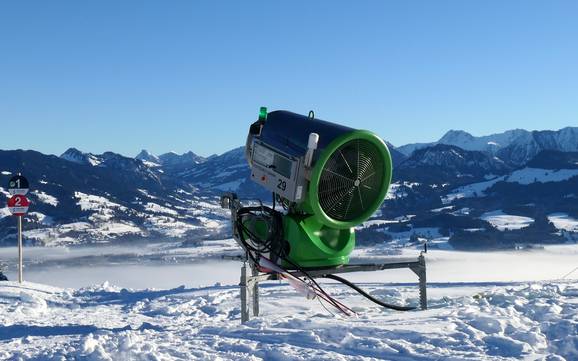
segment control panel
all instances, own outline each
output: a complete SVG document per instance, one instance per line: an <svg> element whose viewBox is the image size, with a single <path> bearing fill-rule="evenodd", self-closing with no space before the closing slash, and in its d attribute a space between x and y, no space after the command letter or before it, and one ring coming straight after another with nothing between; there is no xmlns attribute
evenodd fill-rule
<svg viewBox="0 0 578 361"><path fill-rule="evenodd" d="M251 176L252 180L260 184L271 191L293 202L301 201L304 196L304 179L301 164L301 159L289 156L278 151L264 144L257 140L253 140L251 157L252 169Z"/></svg>

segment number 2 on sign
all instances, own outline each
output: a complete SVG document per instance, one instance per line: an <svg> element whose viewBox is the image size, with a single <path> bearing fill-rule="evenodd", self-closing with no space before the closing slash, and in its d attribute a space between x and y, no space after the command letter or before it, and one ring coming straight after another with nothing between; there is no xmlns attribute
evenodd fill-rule
<svg viewBox="0 0 578 361"><path fill-rule="evenodd" d="M22 198L20 197L16 197L14 201L15 201L15 207L21 207L22 203Z"/></svg>

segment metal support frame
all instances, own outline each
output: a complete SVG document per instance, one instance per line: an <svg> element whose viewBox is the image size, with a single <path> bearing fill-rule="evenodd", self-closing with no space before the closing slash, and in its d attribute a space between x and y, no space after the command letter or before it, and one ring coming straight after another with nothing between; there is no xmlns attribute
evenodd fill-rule
<svg viewBox="0 0 578 361"><path fill-rule="evenodd" d="M313 278L319 278L330 274L334 274L358 272L366 272L395 269L402 269L407 268L414 272L418 277L420 308L423 310L427 310L426 266L424 253L422 253L415 259L392 259L392 262L387 262L376 264L351 264L330 268L307 270L307 273ZM250 320L251 316L255 317L259 315L259 283L265 281L278 279L278 274L260 273L252 262L249 260L244 262L241 271L241 280L240 284L241 292L241 322L244 323ZM289 272L294 276L298 277L305 276L301 271ZM251 270L251 276L248 276L248 266Z"/></svg>
<svg viewBox="0 0 578 361"><path fill-rule="evenodd" d="M423 252L416 258L409 259L393 258L388 262L371 264L348 264L330 268L314 269L308 269L307 274L313 278L319 278L331 274L378 271L393 269L409 269L418 276L418 280L420 307L423 311L427 309L426 269L426 265L424 253ZM233 259L242 260L243 264L241 268L240 286L241 306L241 322L244 323L250 320L251 316L255 317L259 315L259 283L270 280L278 280L279 276L275 273L260 273L251 258L246 255L243 257L236 257ZM237 231L235 224L238 210L241 206L240 200L235 193L227 193L221 197L221 206L231 211L232 226L233 236L243 249L243 245L239 242ZM296 277L306 276L300 271L292 271L291 274Z"/></svg>
<svg viewBox="0 0 578 361"><path fill-rule="evenodd" d="M244 323L250 320L251 315L255 316L259 316L259 278L266 274L260 274L252 262L247 263L246 260L241 268L240 290L241 298L241 322ZM249 277L249 270L251 274Z"/></svg>

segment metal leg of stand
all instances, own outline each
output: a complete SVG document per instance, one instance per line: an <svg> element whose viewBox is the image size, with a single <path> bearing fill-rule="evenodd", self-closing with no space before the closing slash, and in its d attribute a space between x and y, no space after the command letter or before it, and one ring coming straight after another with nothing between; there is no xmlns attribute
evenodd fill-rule
<svg viewBox="0 0 578 361"><path fill-rule="evenodd" d="M420 268L418 274L419 284L419 288L420 306L422 310L427 310L428 307L427 302L427 294L426 273L425 257L422 253L419 257Z"/></svg>
<svg viewBox="0 0 578 361"><path fill-rule="evenodd" d="M420 308L425 311L428 307L427 300L427 288L426 263L424 254L421 254L417 260L390 263L376 264L346 265L332 269L313 270L308 272L311 277L316 278L328 274L348 273L353 272L376 271L395 269L408 268L418 276L419 296ZM260 312L259 298L259 285L260 281L279 279L273 275L264 273L260 274L256 266L251 262L246 260L241 269L240 289L241 303L241 322L244 323L250 320L251 315L258 316ZM302 276L300 272L295 271L292 274L297 277Z"/></svg>
<svg viewBox="0 0 578 361"><path fill-rule="evenodd" d="M257 269L253 264L251 268L252 270L252 279L251 286L250 290L252 294L253 310L253 316L255 317L259 316L259 282L257 278L256 277L259 273Z"/></svg>
<svg viewBox="0 0 578 361"><path fill-rule="evenodd" d="M254 317L259 315L259 284L258 277L259 273L255 265L251 264L248 267L246 262L244 263L241 269L240 287L241 303L241 322L244 323L251 319L251 312ZM248 275L249 271L247 267L251 268L251 276Z"/></svg>
<svg viewBox="0 0 578 361"><path fill-rule="evenodd" d="M418 258L418 264L410 267L411 270L418 276L419 284L419 289L420 307L422 310L426 310L428 306L427 305L427 286L426 267L425 258L422 252Z"/></svg>
<svg viewBox="0 0 578 361"><path fill-rule="evenodd" d="M248 299L247 267L246 263L243 263L241 270L240 285L241 307L241 322L244 323L248 321L250 316L249 312L249 308L247 303Z"/></svg>

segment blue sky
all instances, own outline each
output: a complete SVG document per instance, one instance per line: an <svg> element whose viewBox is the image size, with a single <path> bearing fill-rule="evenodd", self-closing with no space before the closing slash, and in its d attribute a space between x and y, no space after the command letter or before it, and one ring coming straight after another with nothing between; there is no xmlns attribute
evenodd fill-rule
<svg viewBox="0 0 578 361"><path fill-rule="evenodd" d="M574 1L154 1L99 1L16 1L0 3L0 149L33 149L58 155L70 146L96 153L110 150L133 156L144 147L154 153L192 150L202 155L220 153L242 144L249 124L256 119L259 106L305 113L313 108L319 118L373 131L395 145L439 139L448 129L463 129L477 136L514 128L555 129L578 124L578 2Z"/></svg>

